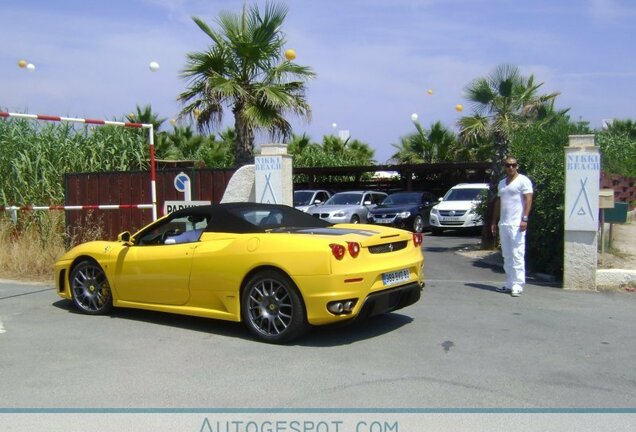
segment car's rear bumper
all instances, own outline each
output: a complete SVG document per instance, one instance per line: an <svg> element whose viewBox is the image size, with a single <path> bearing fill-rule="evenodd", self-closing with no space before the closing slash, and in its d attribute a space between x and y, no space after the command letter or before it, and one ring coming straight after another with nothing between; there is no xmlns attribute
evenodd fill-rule
<svg viewBox="0 0 636 432"><path fill-rule="evenodd" d="M414 250L413 255L396 253L392 263L388 253L377 256L378 266L356 272L351 263L336 274L320 276L298 277L292 277L301 289L306 308L308 322L313 325L321 325L349 320L356 317L360 314L373 315L405 307L419 299L419 296L402 294L420 290L424 283L423 260L420 252ZM339 314L332 313L328 309L328 305L333 302L346 302L353 301L355 305L351 311ZM401 283L393 285L385 281L383 276L390 272L398 272L408 270L409 278Z"/></svg>
<svg viewBox="0 0 636 432"><path fill-rule="evenodd" d="M398 287L388 289L370 294L364 301L360 311L355 319L361 319L394 311L416 303L420 298L424 283L420 283L415 282Z"/></svg>

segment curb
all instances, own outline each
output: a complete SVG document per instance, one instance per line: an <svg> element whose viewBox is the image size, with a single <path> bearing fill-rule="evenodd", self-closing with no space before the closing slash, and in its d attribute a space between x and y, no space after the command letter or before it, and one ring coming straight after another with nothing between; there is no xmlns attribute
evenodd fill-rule
<svg viewBox="0 0 636 432"><path fill-rule="evenodd" d="M636 270L612 269L597 269L596 276L596 281L597 289L603 290L612 289L630 289L636 288Z"/></svg>
<svg viewBox="0 0 636 432"><path fill-rule="evenodd" d="M596 274L596 287L597 291L602 291L625 290L631 293L636 287L636 270L622 269L597 269ZM457 253L474 261L493 268L503 269L503 258L500 252L493 252L480 257L472 257L458 251ZM530 276L540 281L553 283L557 282L557 278L552 275L541 273L531 273Z"/></svg>

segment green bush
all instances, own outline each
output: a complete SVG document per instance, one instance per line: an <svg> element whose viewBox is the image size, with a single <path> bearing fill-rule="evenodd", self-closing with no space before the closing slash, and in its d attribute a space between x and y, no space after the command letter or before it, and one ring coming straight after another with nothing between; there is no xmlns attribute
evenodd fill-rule
<svg viewBox="0 0 636 432"><path fill-rule="evenodd" d="M625 132L620 131L616 132L610 130L601 132L596 135L596 145L601 148L601 158L602 168L604 172L612 174L617 174L629 177L636 177L636 139L632 138Z"/></svg>
<svg viewBox="0 0 636 432"><path fill-rule="evenodd" d="M532 271L550 274L561 278L563 271L564 220L565 183L564 147L568 145L568 136L585 132L580 130L580 125L569 123L568 119L564 117L549 125L528 125L515 131L512 136L511 151L517 158L520 165L520 171L532 180L534 187L533 205L528 230L526 245L526 256L528 267Z"/></svg>

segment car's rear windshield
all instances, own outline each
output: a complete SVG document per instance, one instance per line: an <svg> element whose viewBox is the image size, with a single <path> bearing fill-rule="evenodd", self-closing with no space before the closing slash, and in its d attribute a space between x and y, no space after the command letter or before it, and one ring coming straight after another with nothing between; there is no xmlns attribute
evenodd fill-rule
<svg viewBox="0 0 636 432"><path fill-rule="evenodd" d="M451 189L444 198L444 201L469 201L476 200L479 196L479 195L486 190L482 188L463 188L459 189Z"/></svg>
<svg viewBox="0 0 636 432"><path fill-rule="evenodd" d="M360 205L362 199L363 193L337 193L328 200L326 201L325 205Z"/></svg>

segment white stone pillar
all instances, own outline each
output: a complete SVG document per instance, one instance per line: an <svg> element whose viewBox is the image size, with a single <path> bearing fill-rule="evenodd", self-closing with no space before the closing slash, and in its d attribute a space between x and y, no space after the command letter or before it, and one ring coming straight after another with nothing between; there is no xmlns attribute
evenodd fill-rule
<svg viewBox="0 0 636 432"><path fill-rule="evenodd" d="M260 156L255 156L255 201L261 203L284 204L284 205L293 206L292 156L287 154L287 144L267 144L261 146L261 151Z"/></svg>
<svg viewBox="0 0 636 432"><path fill-rule="evenodd" d="M595 146L594 135L571 135L569 139L569 146L565 148L565 197L564 220L565 229L564 244L564 266L563 285L564 289L583 290L596 290L597 250L597 241L599 206L600 156L599 147Z"/></svg>

